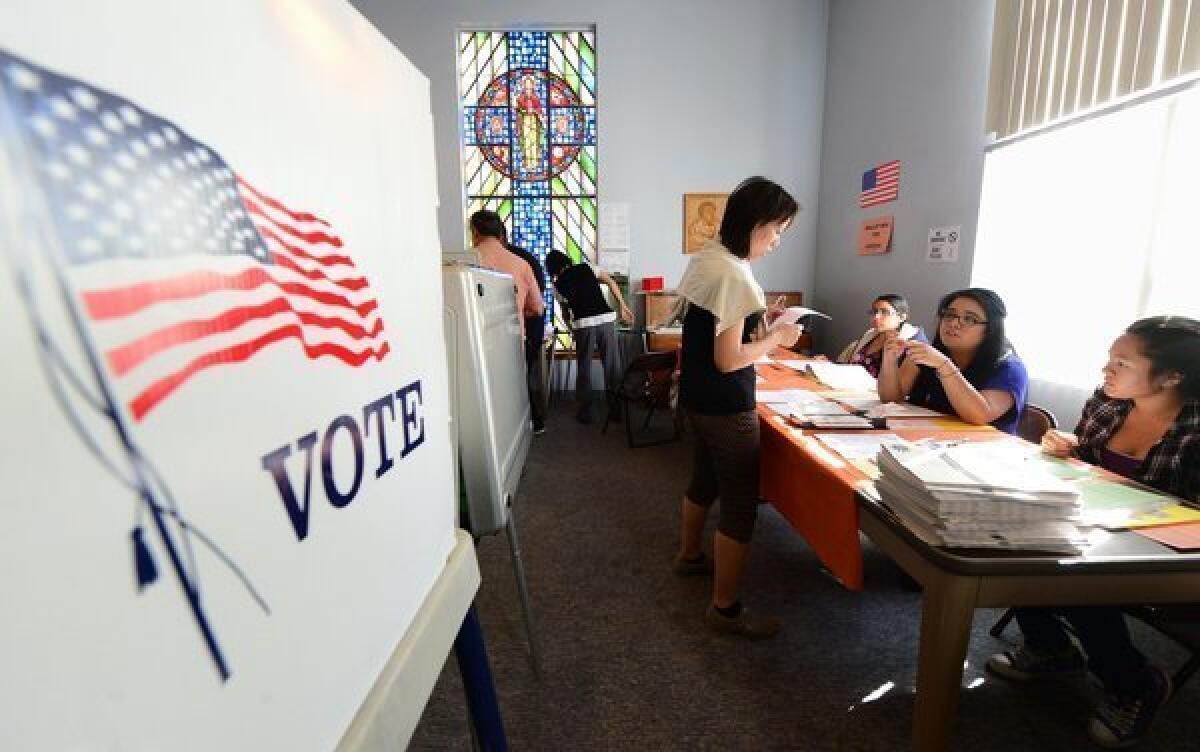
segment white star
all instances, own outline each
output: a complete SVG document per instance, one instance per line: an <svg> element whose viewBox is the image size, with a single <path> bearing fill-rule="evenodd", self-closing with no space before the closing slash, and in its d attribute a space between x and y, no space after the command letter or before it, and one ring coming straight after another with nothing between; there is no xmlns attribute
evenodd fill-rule
<svg viewBox="0 0 1200 752"><path fill-rule="evenodd" d="M106 133L101 128L91 125L84 128L84 134L87 140L93 145L99 147L103 147L108 143L109 139Z"/></svg>
<svg viewBox="0 0 1200 752"><path fill-rule="evenodd" d="M103 197L104 193L98 185L89 180L85 180L84 182L80 183L78 189L80 194L85 198L92 201L98 201Z"/></svg>
<svg viewBox="0 0 1200 752"><path fill-rule="evenodd" d="M111 111L105 111L98 117L105 128L114 133L119 133L124 130L124 126L119 117Z"/></svg>
<svg viewBox="0 0 1200 752"><path fill-rule="evenodd" d="M130 148L135 155L140 158L144 158L149 153L149 149L145 143L145 142L140 139L133 139L129 142Z"/></svg>
<svg viewBox="0 0 1200 752"><path fill-rule="evenodd" d="M177 131L170 126L164 126L162 130L163 135L166 137L167 141L173 144L179 142L179 135Z"/></svg>
<svg viewBox="0 0 1200 752"><path fill-rule="evenodd" d="M91 160L89 152L81 145L77 143L70 143L64 150L68 160L77 165L84 166L88 165Z"/></svg>
<svg viewBox="0 0 1200 752"><path fill-rule="evenodd" d="M30 69L20 64L13 63L8 67L7 74L14 85L23 90L30 91L38 89L41 82L40 77Z"/></svg>
<svg viewBox="0 0 1200 752"><path fill-rule="evenodd" d="M74 120L76 116L76 108L71 103L61 96L53 96L48 101L50 108L54 115L61 119L70 120Z"/></svg>
<svg viewBox="0 0 1200 752"><path fill-rule="evenodd" d="M67 166L58 161L46 162L45 168L48 173L57 180L66 180L71 177L71 172Z"/></svg>
<svg viewBox="0 0 1200 752"><path fill-rule="evenodd" d="M82 239L79 243L79 249L87 255L92 256L99 254L102 248L101 244L94 238L89 238Z"/></svg>
<svg viewBox="0 0 1200 752"><path fill-rule="evenodd" d="M82 109L89 111L94 111L100 102L93 92L81 86L75 86L69 93L74 102Z"/></svg>
<svg viewBox="0 0 1200 752"><path fill-rule="evenodd" d="M132 107L128 105L122 105L119 109L121 119L127 124L132 127L136 127L140 125L142 119L140 114Z"/></svg>
<svg viewBox="0 0 1200 752"><path fill-rule="evenodd" d="M137 160L127 152L121 151L115 156L114 160L118 165L124 169L131 171L135 170L137 166Z"/></svg>
<svg viewBox="0 0 1200 752"><path fill-rule="evenodd" d="M155 132L150 132L147 136L147 140L152 148L160 149L165 146L165 141L159 133Z"/></svg>
<svg viewBox="0 0 1200 752"><path fill-rule="evenodd" d="M52 119L49 118L42 114L38 114L30 118L30 124L34 131L44 138L48 139L55 136L57 129Z"/></svg>
<svg viewBox="0 0 1200 752"><path fill-rule="evenodd" d="M125 177L120 171L113 167L109 166L103 170L102 175L105 182L111 187L116 188L121 186L125 181Z"/></svg>

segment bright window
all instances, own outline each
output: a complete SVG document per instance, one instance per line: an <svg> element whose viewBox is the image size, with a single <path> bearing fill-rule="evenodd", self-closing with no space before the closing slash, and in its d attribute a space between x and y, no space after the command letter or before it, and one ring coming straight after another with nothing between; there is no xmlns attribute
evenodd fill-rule
<svg viewBox="0 0 1200 752"><path fill-rule="evenodd" d="M972 284L996 289L1009 305L1008 334L1037 380L1084 389L1096 386L1109 343L1131 322L1146 315L1171 314L1200 318L1200 228L1195 221L1200 205L1200 87L1011 142L987 153Z"/></svg>

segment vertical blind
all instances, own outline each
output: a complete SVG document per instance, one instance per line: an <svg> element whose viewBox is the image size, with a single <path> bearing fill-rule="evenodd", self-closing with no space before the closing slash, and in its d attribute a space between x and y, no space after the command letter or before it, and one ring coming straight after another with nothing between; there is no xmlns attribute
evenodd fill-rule
<svg viewBox="0 0 1200 752"><path fill-rule="evenodd" d="M987 130L995 133L998 140L1200 71L1200 0L997 0L996 5L988 99Z"/></svg>

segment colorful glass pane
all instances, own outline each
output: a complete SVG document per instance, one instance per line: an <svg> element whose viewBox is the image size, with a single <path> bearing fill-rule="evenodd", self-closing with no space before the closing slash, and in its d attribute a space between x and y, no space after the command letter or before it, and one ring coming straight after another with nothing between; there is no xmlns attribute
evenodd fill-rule
<svg viewBox="0 0 1200 752"><path fill-rule="evenodd" d="M460 87L463 174L467 215L484 208L497 211L507 224L511 241L543 258L550 249L563 250L575 259L596 260L596 118L594 31L461 31L458 52Z"/></svg>

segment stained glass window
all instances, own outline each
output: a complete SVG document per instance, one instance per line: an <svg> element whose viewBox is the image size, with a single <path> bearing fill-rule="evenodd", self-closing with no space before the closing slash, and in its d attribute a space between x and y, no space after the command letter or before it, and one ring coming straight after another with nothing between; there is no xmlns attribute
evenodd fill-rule
<svg viewBox="0 0 1200 752"><path fill-rule="evenodd" d="M462 125L462 153L466 216L482 208L496 211L507 224L511 242L534 253L543 260L550 249L558 249L578 260L596 261L597 211L596 180L596 66L593 30L555 31L465 31L460 33L458 55Z"/></svg>

